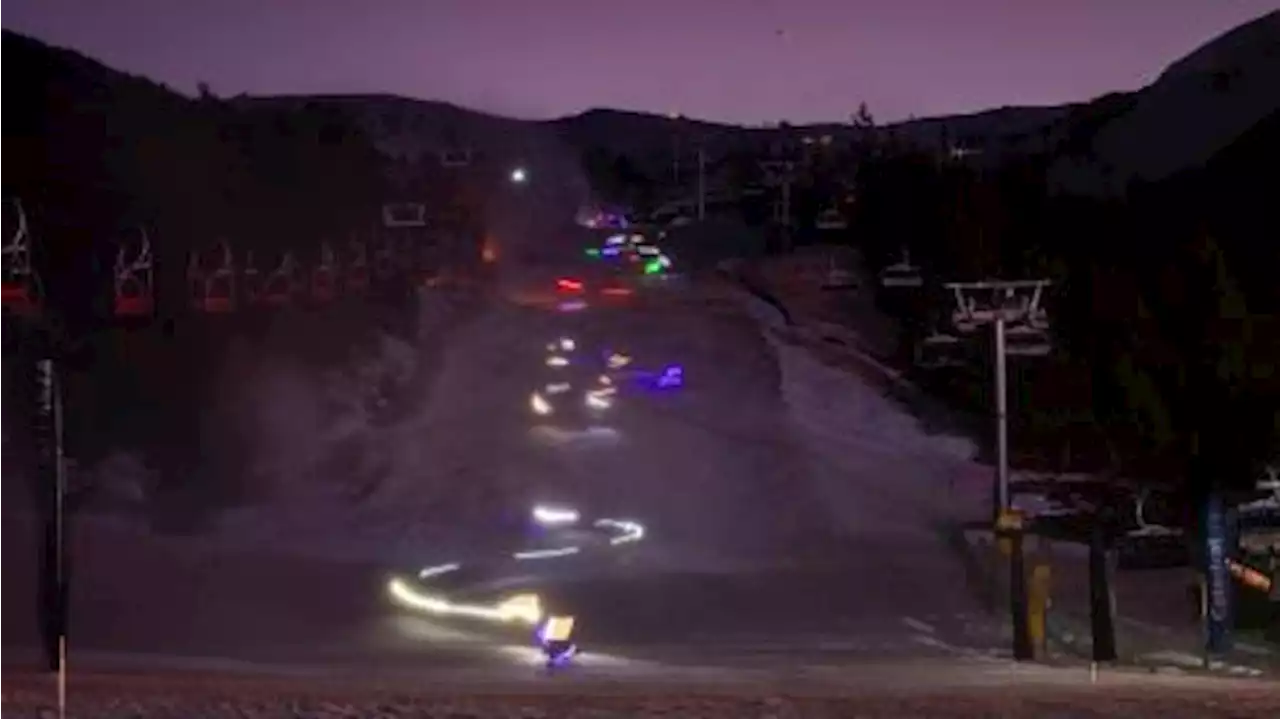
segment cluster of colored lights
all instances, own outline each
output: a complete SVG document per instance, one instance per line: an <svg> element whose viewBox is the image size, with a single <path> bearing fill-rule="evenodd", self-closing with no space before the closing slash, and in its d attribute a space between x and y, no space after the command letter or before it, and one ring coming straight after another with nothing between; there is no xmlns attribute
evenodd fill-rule
<svg viewBox="0 0 1280 719"><path fill-rule="evenodd" d="M661 274L672 267L672 262L659 248L651 244L647 244L641 235L616 234L607 238L604 247L590 247L585 250L586 256L596 259L626 257L632 262L642 263L642 272L646 275L654 275Z"/></svg>

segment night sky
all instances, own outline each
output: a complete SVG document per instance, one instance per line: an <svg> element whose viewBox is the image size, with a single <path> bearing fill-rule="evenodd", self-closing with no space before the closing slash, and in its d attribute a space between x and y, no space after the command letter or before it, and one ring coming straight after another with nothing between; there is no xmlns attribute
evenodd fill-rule
<svg viewBox="0 0 1280 719"><path fill-rule="evenodd" d="M119 69L148 76L189 94L203 80L218 94L387 93L437 99L520 117L552 117L595 107L635 109L738 122L844 120L862 99L880 120L963 112L1010 104L1054 104L1142 86L1168 64L1219 33L1276 8L1275 0L363 0L9 0L3 3L2 26L85 53Z"/></svg>

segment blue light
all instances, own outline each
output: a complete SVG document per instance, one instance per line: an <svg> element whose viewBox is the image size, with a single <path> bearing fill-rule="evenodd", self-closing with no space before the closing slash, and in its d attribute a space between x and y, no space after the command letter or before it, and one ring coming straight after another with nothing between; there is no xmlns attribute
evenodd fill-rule
<svg viewBox="0 0 1280 719"><path fill-rule="evenodd" d="M657 379L656 386L659 388L671 388L683 386L683 367L676 365L668 365Z"/></svg>

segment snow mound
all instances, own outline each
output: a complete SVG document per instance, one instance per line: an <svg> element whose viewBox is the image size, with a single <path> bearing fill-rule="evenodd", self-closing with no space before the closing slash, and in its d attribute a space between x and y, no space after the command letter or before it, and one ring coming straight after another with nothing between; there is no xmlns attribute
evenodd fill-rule
<svg viewBox="0 0 1280 719"><path fill-rule="evenodd" d="M984 490L970 482L955 481L972 474L978 447L971 438L930 434L918 420L856 373L823 364L806 349L778 339L787 329L776 309L753 297L744 301L747 310L759 323L778 358L782 377L782 394L796 438L803 450L813 484L849 532L932 537L934 520L941 516L973 516L989 498Z"/></svg>
<svg viewBox="0 0 1280 719"><path fill-rule="evenodd" d="M782 392L797 438L805 452L814 484L849 531L856 533L934 535L934 520L940 516L972 516L988 497L968 483L956 484L955 479L969 472L978 449L970 438L930 435L916 419L852 373L821 364L804 349L774 341L783 375Z"/></svg>

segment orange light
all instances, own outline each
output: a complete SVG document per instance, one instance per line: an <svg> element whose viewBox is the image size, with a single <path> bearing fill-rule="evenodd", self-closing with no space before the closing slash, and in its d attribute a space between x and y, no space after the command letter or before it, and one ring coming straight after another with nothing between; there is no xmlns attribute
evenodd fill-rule
<svg viewBox="0 0 1280 719"><path fill-rule="evenodd" d="M1271 578L1253 568L1234 560L1227 559L1228 568L1233 577L1244 584L1262 592L1270 592L1272 583Z"/></svg>
<svg viewBox="0 0 1280 719"><path fill-rule="evenodd" d="M632 294L632 290L630 288L622 287L607 287L602 290L603 294L611 296L627 296Z"/></svg>

